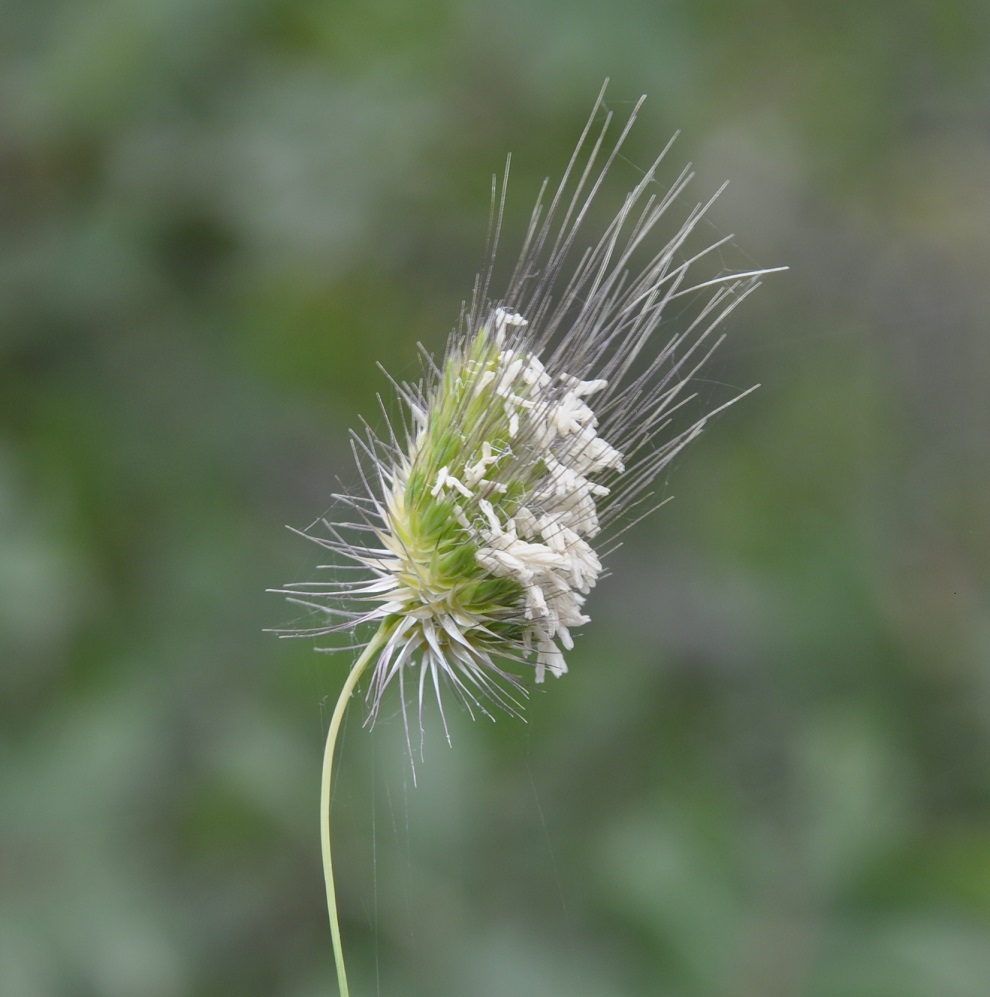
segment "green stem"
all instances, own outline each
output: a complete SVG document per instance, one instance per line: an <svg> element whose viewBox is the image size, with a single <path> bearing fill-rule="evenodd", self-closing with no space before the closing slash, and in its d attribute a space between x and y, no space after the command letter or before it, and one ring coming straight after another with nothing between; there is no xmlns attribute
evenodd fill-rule
<svg viewBox="0 0 990 997"><path fill-rule="evenodd" d="M350 670L339 696L330 723L324 753L321 789L321 836L323 865L330 923L339 988L341 997L350 997L343 957L331 855L330 822L331 780L333 758L337 739L346 707L353 692L364 671L386 640L384 623L365 648Z"/></svg>

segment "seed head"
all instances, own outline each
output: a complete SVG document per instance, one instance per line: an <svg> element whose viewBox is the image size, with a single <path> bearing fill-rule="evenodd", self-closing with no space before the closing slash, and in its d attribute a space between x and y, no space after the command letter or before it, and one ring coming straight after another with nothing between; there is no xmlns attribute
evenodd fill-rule
<svg viewBox="0 0 990 997"><path fill-rule="evenodd" d="M564 653L573 647L572 630L589 623L584 602L602 574L602 556L620 531L654 507L649 489L661 470L727 403L673 429L670 415L691 399L690 383L721 340L714 331L724 317L756 287L762 271L730 274L695 283L692 276L700 259L720 249L727 237L692 255L686 247L711 202L692 209L668 240L655 232L692 177L687 169L665 193L654 179L665 151L642 176L596 242L583 243L584 223L640 107L638 103L611 148L604 142L613 116L605 110L603 90L557 190L546 204L546 185L534 209L518 263L503 296L490 293L506 190L493 187L494 222L487 260L438 365L425 355L424 376L418 384L393 383L405 413L402 426L352 435L363 486L359 492L335 496L351 522L323 519L303 534L334 554L333 580L292 584L279 591L323 617L317 625L283 633L316 637L377 624L375 660L368 695L372 723L388 686L398 679L405 711L407 680L414 684L421 719L426 686L432 687L443 712L441 686L450 686L469 708L487 713L491 703L518 714L528 669L538 683L567 671ZM676 330L665 312L676 309L680 326Z"/></svg>

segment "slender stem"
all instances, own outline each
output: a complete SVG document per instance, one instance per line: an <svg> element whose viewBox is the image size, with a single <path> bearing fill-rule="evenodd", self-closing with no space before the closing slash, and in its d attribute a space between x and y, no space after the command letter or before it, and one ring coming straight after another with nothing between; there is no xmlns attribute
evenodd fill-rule
<svg viewBox="0 0 990 997"><path fill-rule="evenodd" d="M341 940L331 855L330 822L331 780L333 758L337 739L345 710L354 689L366 668L386 639L384 623L365 648L350 670L339 696L331 719L324 752L321 789L321 832L322 856L330 924L339 988L341 997L349 997Z"/></svg>

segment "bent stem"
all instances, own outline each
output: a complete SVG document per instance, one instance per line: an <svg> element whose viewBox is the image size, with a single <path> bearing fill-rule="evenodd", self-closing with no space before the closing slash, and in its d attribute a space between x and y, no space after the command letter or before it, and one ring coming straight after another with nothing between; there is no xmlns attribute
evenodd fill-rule
<svg viewBox="0 0 990 997"><path fill-rule="evenodd" d="M350 997L343 957L331 855L330 814L332 764L337 739L345 711L350 698L366 667L386 640L384 624L369 642L349 672L339 696L329 725L323 760L321 794L321 830L322 858L332 939L340 993L341 997Z"/></svg>

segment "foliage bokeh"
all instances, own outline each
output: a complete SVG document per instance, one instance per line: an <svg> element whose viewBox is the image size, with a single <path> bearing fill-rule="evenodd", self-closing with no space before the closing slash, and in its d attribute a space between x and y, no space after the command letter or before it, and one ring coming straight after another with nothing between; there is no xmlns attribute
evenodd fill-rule
<svg viewBox="0 0 990 997"><path fill-rule="evenodd" d="M513 246L543 175L558 175L603 77L617 112L651 95L613 183L620 189L679 127L670 168L696 161L698 200L732 177L710 220L755 265L790 264L734 316L711 378L761 390L718 421L659 485L676 499L629 537L596 594L568 676L533 695L527 723L452 721L453 748L431 731L414 788L397 712L369 734L354 711L345 739L334 826L346 941L355 993L707 997L983 997L990 974L990 185L990 13L973 3L601 2L226 0L213 4L10 0L0 19L0 991L20 997L325 994L334 987L316 833L318 768L327 712L349 661L262 634L293 613L264 588L311 576L319 553L281 528L311 523L352 472L346 431L390 389L375 362L401 377L416 373L416 344L441 345L482 255L491 178L512 150L507 246Z"/></svg>

